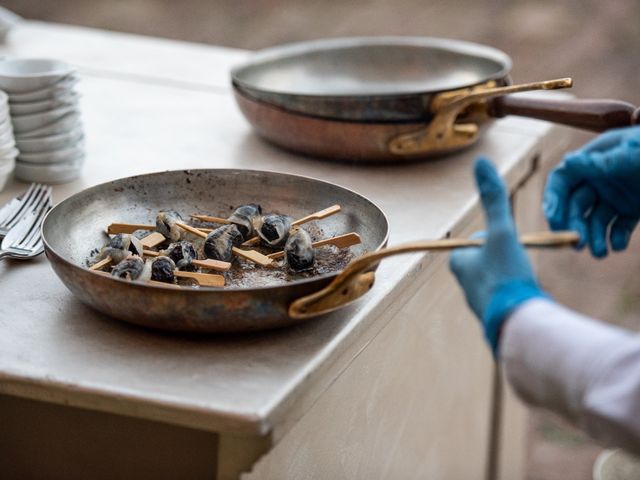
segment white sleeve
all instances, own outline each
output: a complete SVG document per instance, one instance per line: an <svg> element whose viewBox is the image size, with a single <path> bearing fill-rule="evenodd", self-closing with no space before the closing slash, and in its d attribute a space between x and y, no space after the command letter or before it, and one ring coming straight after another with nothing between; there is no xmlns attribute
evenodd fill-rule
<svg viewBox="0 0 640 480"><path fill-rule="evenodd" d="M503 328L499 349L509 381L524 400L532 404L550 409L566 417L596 439L608 446L620 447L640 455L640 336L622 329L593 320L547 300L535 299L524 303L511 314Z"/></svg>

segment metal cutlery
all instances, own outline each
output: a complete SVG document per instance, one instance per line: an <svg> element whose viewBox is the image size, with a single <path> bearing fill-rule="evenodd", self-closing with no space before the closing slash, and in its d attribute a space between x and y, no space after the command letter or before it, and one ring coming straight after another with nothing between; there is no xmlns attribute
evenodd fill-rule
<svg viewBox="0 0 640 480"><path fill-rule="evenodd" d="M41 224L46 214L52 207L52 202L49 188L46 195L40 197L38 201L34 204L32 209L13 226L4 238L0 247L0 261L4 258L27 259L32 258L42 253L44 249L40 231Z"/></svg>
<svg viewBox="0 0 640 480"><path fill-rule="evenodd" d="M39 184L32 184L26 193L9 201L5 206L0 209L0 238L6 236L11 229L24 217L40 205L43 199L51 198L51 187Z"/></svg>

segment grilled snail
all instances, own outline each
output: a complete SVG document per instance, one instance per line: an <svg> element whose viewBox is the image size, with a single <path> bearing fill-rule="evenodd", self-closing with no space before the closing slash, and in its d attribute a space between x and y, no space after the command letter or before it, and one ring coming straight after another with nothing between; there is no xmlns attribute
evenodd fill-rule
<svg viewBox="0 0 640 480"><path fill-rule="evenodd" d="M172 242L176 242L179 241L182 235L182 230L178 227L177 223L183 221L182 217L175 211L160 211L156 218L156 230Z"/></svg>
<svg viewBox="0 0 640 480"><path fill-rule="evenodd" d="M264 216L255 217L253 223L254 228L257 234L265 245L274 248L283 246L287 240L293 219L287 215L269 214Z"/></svg>
<svg viewBox="0 0 640 480"><path fill-rule="evenodd" d="M111 273L112 276L119 278L134 281L132 280L148 281L151 277L151 267L150 262L145 263L143 259L136 255L131 255L120 262L114 267Z"/></svg>
<svg viewBox="0 0 640 480"><path fill-rule="evenodd" d="M284 249L286 262L290 269L297 272L312 269L315 261L315 253L312 244L311 237L307 231L297 226L293 226L290 232Z"/></svg>
<svg viewBox="0 0 640 480"><path fill-rule="evenodd" d="M262 209L260 205L256 204L247 204L237 208L228 219L228 221L237 226L239 231L246 240L255 234L253 223L254 218L259 217L262 213Z"/></svg>
<svg viewBox="0 0 640 480"><path fill-rule="evenodd" d="M235 224L228 224L220 227L214 230L207 235L204 244L204 253L207 258L228 262L232 260L232 248L240 245L244 240L243 236L238 228Z"/></svg>
<svg viewBox="0 0 640 480"><path fill-rule="evenodd" d="M117 264L121 262L131 254L138 255L140 258L143 254L143 247L139 239L132 235L126 234L118 234L111 237L108 244L100 252L99 258L102 259L107 257L111 257L113 263Z"/></svg>

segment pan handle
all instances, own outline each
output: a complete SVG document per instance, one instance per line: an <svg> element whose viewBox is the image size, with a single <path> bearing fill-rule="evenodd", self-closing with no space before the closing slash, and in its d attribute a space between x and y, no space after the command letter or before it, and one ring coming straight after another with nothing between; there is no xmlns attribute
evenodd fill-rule
<svg viewBox="0 0 640 480"><path fill-rule="evenodd" d="M288 312L290 317L296 319L305 319L315 317L338 309L350 303L365 294L374 284L375 276L373 271L367 271L384 258L396 255L424 251L437 251L450 250L455 248L476 247L483 245L484 239L444 239L409 243L383 249L365 254L352 262L325 288L296 300L289 306ZM579 234L571 231L559 232L550 232L546 231L521 235L520 242L526 247L558 247L575 245L579 240Z"/></svg>
<svg viewBox="0 0 640 480"><path fill-rule="evenodd" d="M497 98L489 102L487 111L490 116L500 118L509 115L521 116L543 120L598 132L613 128L635 125L639 123L640 117L640 109L629 103L621 101L604 99L550 99L530 97L506 96Z"/></svg>

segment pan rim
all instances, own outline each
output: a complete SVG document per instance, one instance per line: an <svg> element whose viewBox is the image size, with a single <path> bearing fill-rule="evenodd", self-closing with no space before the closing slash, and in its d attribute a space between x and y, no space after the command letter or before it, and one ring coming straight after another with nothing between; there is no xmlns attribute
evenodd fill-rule
<svg viewBox="0 0 640 480"><path fill-rule="evenodd" d="M85 267L70 261L54 249L48 241L45 231L52 215L60 206L80 195L102 188L119 181L135 179L140 177L185 172L196 173L216 171L241 173L246 172L251 172L255 174L274 174L297 178L324 184L342 189L363 199L378 211L384 221L385 230L383 238L373 251L377 251L385 247L389 238L389 220L384 211L366 196L339 184L304 175L293 174L271 170L227 168L199 168L195 169L184 169L149 172L131 176L118 178L91 186L73 194L58 203L45 215L40 228L41 235L47 256L54 255L57 260L72 268L98 276L106 280L116 281L130 286L134 285L138 287L157 289L167 292L192 295L201 292L207 293L216 292L237 292L244 293L256 291L263 292L285 288L292 286L298 286L335 278L342 270L275 285L251 287L205 287L177 289L170 285L147 284L139 282L133 282L115 277L99 275Z"/></svg>
<svg viewBox="0 0 640 480"><path fill-rule="evenodd" d="M336 50L369 46L389 46L432 47L491 60L503 66L500 70L480 81L473 81L466 83L461 83L447 90L454 90L471 87L485 81L500 79L508 75L512 68L512 59L504 52L494 47L477 43L441 37L419 36L356 36L348 37L326 38L274 46L256 52L245 62L231 69L231 82L236 84L245 89L261 92L266 94L283 95L299 98L317 99L321 98L338 100L348 98L363 100L374 98L394 99L400 97L435 94L446 90L408 89L394 93L387 92L362 94L352 93L338 93L330 94L299 92L274 88L264 88L253 83L243 80L242 76L249 70L261 64L265 64L285 58L298 56L305 53L327 50Z"/></svg>

